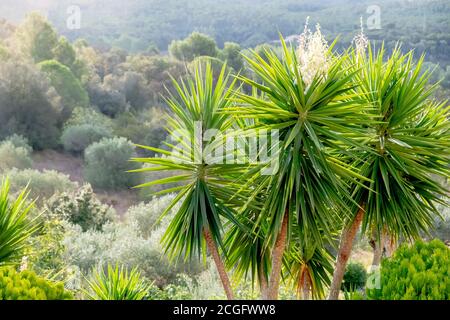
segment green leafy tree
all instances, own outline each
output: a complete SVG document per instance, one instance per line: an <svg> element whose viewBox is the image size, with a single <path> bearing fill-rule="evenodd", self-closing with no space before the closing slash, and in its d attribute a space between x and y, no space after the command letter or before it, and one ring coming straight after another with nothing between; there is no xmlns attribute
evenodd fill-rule
<svg viewBox="0 0 450 320"><path fill-rule="evenodd" d="M355 82L360 85L356 87L355 92L374 108L374 117L378 121L367 123L367 130L371 135L366 145L371 149L357 154L358 158L353 165L360 168L361 174L371 180L363 186L354 184L351 191L356 205L351 205L353 214L347 221L342 234L333 281L330 291L329 299L337 299L345 268L357 230L362 223L363 232L375 235L375 240L379 247L385 233L395 239L417 239L433 225L434 219L439 213L435 204L446 204L442 197L448 197L448 190L434 176L448 178L450 157L448 150L450 143L450 122L448 121L449 109L445 104L434 102L430 98L436 85L427 86L430 73L421 71L423 56L414 64L412 52L402 55L398 49L386 60L384 48L375 53L369 48L368 58L362 54L356 55L359 70L355 75Z"/></svg>
<svg viewBox="0 0 450 320"><path fill-rule="evenodd" d="M53 50L58 46L58 40L57 33L46 19L38 13L35 12L28 15L23 23L19 27L16 32L16 37L18 41L18 45L20 46L22 51L33 59L36 64L42 61L53 59L54 55Z"/></svg>
<svg viewBox="0 0 450 320"><path fill-rule="evenodd" d="M200 56L205 56L216 57L218 53L217 45L214 39L207 35L198 32L194 32L185 39L183 40L173 40L169 47L169 51L171 55L179 60L185 61L191 61Z"/></svg>
<svg viewBox="0 0 450 320"><path fill-rule="evenodd" d="M0 127L0 139L5 138L15 133L24 136L29 140L32 147L37 149L50 148L57 145L60 133L61 106L59 97L53 88L51 88L46 77L39 73L33 66L13 61L0 64L0 117L2 124Z"/></svg>
<svg viewBox="0 0 450 320"><path fill-rule="evenodd" d="M55 60L51 60L47 61L44 61L39 64L39 68L47 75L51 84L56 90L62 99L63 108L63 114L66 118L70 117L72 111L77 107L85 107L89 106L89 98L87 93L79 81L73 74L69 68Z"/></svg>
<svg viewBox="0 0 450 320"><path fill-rule="evenodd" d="M176 182L181 185L162 191L167 192L179 191L166 212L181 200L181 205L171 222L163 238L163 242L167 250L173 258L183 256L187 259L205 254L204 247L206 246L214 261L228 299L234 298L230 282L222 258L219 253L218 247L223 247L222 235L223 231L223 220L236 222L232 210L224 203L232 194L230 190L231 181L227 179L237 169L228 167L220 161L207 163L202 155L204 150L212 147L213 141L201 145L196 134L196 128L213 129L223 132L231 125L230 119L223 111L232 104L229 99L232 93L233 83L228 87L230 82L224 66L221 73L216 82L213 78L213 71L210 65L206 63L206 69L197 68L194 77L179 83L174 83L176 90L176 95L171 95L167 102L171 112L168 122L168 131L178 146L172 152L150 147L146 147L165 157L135 159L137 161L154 165L137 171L175 171L176 175L145 183L139 187L145 187Z"/></svg>
<svg viewBox="0 0 450 320"><path fill-rule="evenodd" d="M269 279L269 287L265 298L277 299L280 282L283 257L287 246L291 246L293 225L290 220L295 217L298 223L296 227L302 247L308 247L310 242L320 247L324 242L324 233L329 236L347 210L346 200L350 197L345 188L344 179L356 180L362 178L340 159L339 154L344 154L350 145L358 145L351 137L358 133L363 135L361 125L368 120L364 113L365 107L355 102L350 98L353 87L351 70L345 66L346 57L333 57L330 52L314 52L324 57L321 63L307 65L302 62L293 48L288 48L282 38L283 55L280 59L273 50L265 50L265 58L253 51L246 60L257 77L257 81L243 76L242 81L262 93L261 95L237 93L242 105L232 110L233 115L240 118L254 119L257 129L279 130L280 150L278 154L279 165L272 175L259 175L250 180L256 191L265 193L265 198L261 205L262 209L256 224L268 220L267 235L264 242L265 250L271 250L272 262ZM344 212L340 216L335 212Z"/></svg>
<svg viewBox="0 0 450 320"><path fill-rule="evenodd" d="M224 44L224 48L220 51L218 56L221 60L226 61L228 65L234 69L237 72L241 71L242 68L243 70L244 64L244 59L241 54L241 48L239 44L231 42L225 42Z"/></svg>

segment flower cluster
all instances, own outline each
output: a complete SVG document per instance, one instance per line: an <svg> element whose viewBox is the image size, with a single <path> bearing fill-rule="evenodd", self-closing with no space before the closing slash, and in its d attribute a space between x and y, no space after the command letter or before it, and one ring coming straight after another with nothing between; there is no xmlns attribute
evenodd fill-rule
<svg viewBox="0 0 450 320"><path fill-rule="evenodd" d="M297 50L298 58L298 66L304 83L307 89L310 86L314 79L318 76L326 78L329 69L330 61L328 53L328 44L321 32L319 23L316 26L316 31L312 33L308 26L309 16L306 21L304 30L299 39L299 45Z"/></svg>

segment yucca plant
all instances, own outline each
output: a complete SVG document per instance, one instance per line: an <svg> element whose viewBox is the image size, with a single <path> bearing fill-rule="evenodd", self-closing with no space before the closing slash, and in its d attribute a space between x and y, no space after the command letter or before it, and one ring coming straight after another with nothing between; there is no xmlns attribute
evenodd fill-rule
<svg viewBox="0 0 450 320"><path fill-rule="evenodd" d="M152 286L145 280L141 278L141 275L137 268L133 268L130 272L124 267L117 264L114 267L108 264L105 272L103 267L94 268L92 272L91 278L86 280L88 287L84 292L86 297L91 300L143 300L147 295Z"/></svg>
<svg viewBox="0 0 450 320"><path fill-rule="evenodd" d="M18 196L14 198L10 194L10 184L8 179L4 179L0 188L0 265L14 264L19 262L31 236L40 228L36 221L28 216L34 206L34 202L28 201L28 192L27 188L20 192Z"/></svg>
<svg viewBox="0 0 450 320"><path fill-rule="evenodd" d="M224 65L219 75L214 80L212 66L208 63L196 66L194 75L186 80L174 81L175 93L170 93L167 102L171 112L168 116L168 132L174 141L174 144L167 143L170 151L149 147L141 146L157 153L155 158L136 158L135 161L153 165L138 171L173 171L174 175L164 179L148 182L138 187L145 187L159 184L178 183L177 187L168 187L160 193L179 192L165 212L166 213L181 200L181 205L170 224L162 240L169 255L174 258L184 257L186 259L205 256L205 244L215 263L228 299L233 299L232 288L221 256L218 249L223 245L222 237L224 220L237 223L234 213L227 203L235 194L234 177L240 167L226 164L224 158L218 154L215 159L206 159L205 154L213 154L214 147L223 143L219 137L212 141L203 141L202 133L206 135L206 130L213 130L217 133L223 133L232 126L231 118L224 112L232 103L230 99L235 81L231 81Z"/></svg>
<svg viewBox="0 0 450 320"><path fill-rule="evenodd" d="M259 176L250 180L254 187L254 194L266 193L259 217L255 225L267 223L267 234L263 245L271 251L272 261L267 299L277 299L283 258L286 247L290 242L293 226L289 221L292 216L297 220L298 241L313 242L319 246L323 245L323 234L330 234L348 209L346 201L349 197L345 184L347 180L355 181L361 178L354 169L341 160L341 154L346 154L350 145L358 145L357 140L352 138L364 136L362 124L368 121L367 111L363 103L358 103L353 92L354 87L352 83L353 73L351 68L345 66L346 56L333 56L331 49L323 48L327 51L322 53L323 61L315 61L307 68L304 59L315 59L316 55L296 52L294 48L289 48L281 37L283 57L279 58L272 50L266 50L264 57L255 52L245 59L257 78L257 81L244 77L240 78L244 83L258 90L259 96L237 93L237 99L240 105L228 111L238 118L254 119L256 129L279 130L280 145L278 170L273 175ZM323 41L320 32L316 40Z"/></svg>
<svg viewBox="0 0 450 320"><path fill-rule="evenodd" d="M396 239L415 239L420 237L421 232L427 233L438 213L435 206L436 202L445 205L444 197L448 197L448 190L438 182L437 177L449 178L450 148L450 137L449 108L443 103L436 103L430 99L435 85L428 86L430 71L422 71L423 55L415 64L412 52L403 55L398 48L385 60L386 54L383 48L375 52L369 47L368 56L358 55L359 71L355 73L355 82L359 84L355 92L369 104L373 106L377 121L367 122L366 129L371 138L366 142L370 150L359 153L354 165L359 167L362 175L371 180L364 188L359 185L353 185L351 190L354 200L359 206L351 205L353 214L347 221L341 237L341 242L329 298L334 300L338 297L345 268L356 232L362 223L362 232L375 234L376 241L380 242L381 235L385 232Z"/></svg>

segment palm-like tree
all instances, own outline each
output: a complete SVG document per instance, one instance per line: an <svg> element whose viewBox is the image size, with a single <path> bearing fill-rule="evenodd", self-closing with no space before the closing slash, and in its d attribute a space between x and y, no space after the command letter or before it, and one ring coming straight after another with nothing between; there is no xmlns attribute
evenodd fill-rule
<svg viewBox="0 0 450 320"><path fill-rule="evenodd" d="M376 242L380 242L381 235L386 232L397 239L402 238L411 239L418 238L421 232L426 232L432 225L433 220L438 213L434 203L442 203L442 197L448 196L448 192L433 176L449 177L450 148L450 124L448 120L449 108L429 100L435 86L427 86L430 72L421 70L423 56L414 65L412 52L403 56L397 48L386 62L383 47L376 53L369 47L368 57L359 56L360 71L355 74L356 80L359 84L355 92L373 106L378 119L367 124L367 130L372 138L367 142L370 150L359 154L359 160L354 164L361 168L360 173L371 180L366 189L354 184L352 190L354 201L359 207L353 205L353 215L347 222L343 232L331 289L329 299L337 299L345 268L356 232L362 223L363 232L375 233Z"/></svg>
<svg viewBox="0 0 450 320"><path fill-rule="evenodd" d="M320 247L323 243L323 234L330 234L336 224L340 222L342 216L336 213L346 211L346 201L349 197L345 187L345 179L356 180L360 178L353 169L340 160L340 154L346 153L349 145L358 145L352 138L364 135L361 125L367 121L366 110L352 95L352 73L349 67L345 67L345 57L331 55L331 48L328 53L330 66L325 74L317 73L308 85L299 69L299 62L294 48L288 48L282 38L283 56L280 60L274 52L267 50L263 57L255 52L245 59L257 77L257 81L244 77L240 78L244 83L258 90L262 96L236 93L241 105L228 111L239 118L255 119L257 129L279 130L280 141L279 168L275 174L264 176L260 175L255 184L254 196L265 192L265 197L260 214L252 231L258 230L258 225L267 223L267 236L264 242L264 247L271 250L271 266L267 299L277 299L280 282L283 256L292 234L291 216L297 219L296 229L300 235L299 241L314 242Z"/></svg>
<svg viewBox="0 0 450 320"><path fill-rule="evenodd" d="M38 230L39 226L35 221L35 219L31 219L28 215L30 211L34 206L34 202L29 202L27 198L29 193L26 188L14 199L10 199L10 187L9 180L5 179L0 187L0 266L19 262L18 261L22 256L22 254L27 245L29 238Z"/></svg>
<svg viewBox="0 0 450 320"><path fill-rule="evenodd" d="M138 187L143 187L161 184L177 183L179 186L167 188L162 192L179 192L165 213L181 200L181 205L170 224L163 238L163 243L170 256L190 258L205 255L205 244L215 263L228 299L233 299L232 288L218 248L222 246L223 221L231 221L237 223L233 210L224 202L234 196L233 178L238 168L226 164L223 157L218 153L215 160L205 161L204 153L213 153L214 148L221 145L221 139L216 137L216 141L203 141L202 132L212 129L224 133L232 124L228 115L222 112L232 104L230 99L235 81L230 81L224 65L219 76L214 80L212 66L206 62L203 74L201 65L196 68L193 77L178 83L174 80L175 92L166 101L172 113L168 116L168 131L176 143L167 145L173 150L169 151L150 147L142 146L161 155L161 157L133 159L136 161L154 165L137 171L174 171L176 175L149 182Z"/></svg>

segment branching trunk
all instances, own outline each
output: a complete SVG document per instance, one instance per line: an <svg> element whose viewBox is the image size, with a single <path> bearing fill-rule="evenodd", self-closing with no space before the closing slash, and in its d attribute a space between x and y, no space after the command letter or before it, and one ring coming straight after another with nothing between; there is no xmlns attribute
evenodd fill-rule
<svg viewBox="0 0 450 320"><path fill-rule="evenodd" d="M277 300L281 278L281 272L284 252L286 247L287 237L288 222L289 216L288 210L287 209L283 218L281 229L279 233L273 250L272 257L272 268L269 281L269 285L267 299L270 300Z"/></svg>
<svg viewBox="0 0 450 320"><path fill-rule="evenodd" d="M351 225L344 229L341 238L340 242L339 249L337 256L336 264L331 285L328 300L337 300L339 297L340 290L347 263L350 256L354 240L361 224L364 216L364 209L360 208L356 216Z"/></svg>
<svg viewBox="0 0 450 320"><path fill-rule="evenodd" d="M213 258L223 286L228 300L233 300L234 298L229 278L222 260L220 256L215 242L209 230L204 228L203 232L209 252Z"/></svg>

